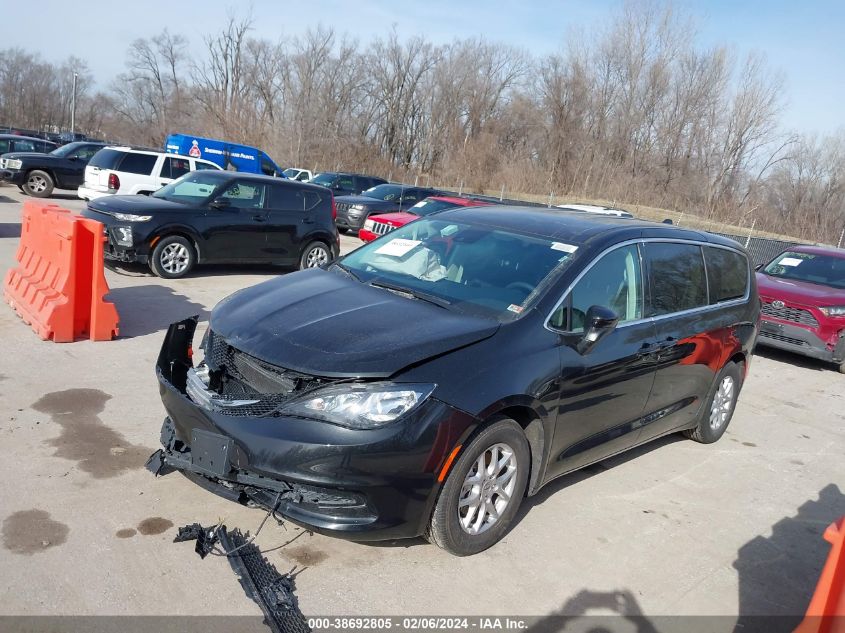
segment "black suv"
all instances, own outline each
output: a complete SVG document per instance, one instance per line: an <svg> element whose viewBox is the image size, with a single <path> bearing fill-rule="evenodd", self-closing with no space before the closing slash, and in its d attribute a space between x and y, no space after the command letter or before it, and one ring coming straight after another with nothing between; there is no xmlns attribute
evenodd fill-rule
<svg viewBox="0 0 845 633"><path fill-rule="evenodd" d="M268 263L305 268L321 266L333 260L339 254L339 236L334 224L335 207L332 192L318 186L266 176L223 171L202 170L189 173L158 190L150 196L132 195L108 196L91 201L83 215L106 224L108 240L105 259L116 261L148 263L154 273L163 278L177 278L185 275L198 263L232 262L237 263Z"/></svg>
<svg viewBox="0 0 845 633"><path fill-rule="evenodd" d="M106 144L91 142L73 142L58 148L46 154L33 152L16 152L4 154L0 159L0 179L16 184L27 194L40 198L49 197L55 188L76 190L84 181L85 168L90 160Z"/></svg>
<svg viewBox="0 0 845 633"><path fill-rule="evenodd" d="M331 172L321 172L309 181L310 183L322 186L331 189L336 196L357 194L373 187L388 182L384 179L366 175L349 173Z"/></svg>
<svg viewBox="0 0 845 633"><path fill-rule="evenodd" d="M402 184L386 183L365 191L359 195L340 196L336 199L337 207L337 225L340 230L358 232L363 226L369 215L382 214L407 210L422 200L430 196L449 195L448 193L429 188L417 187Z"/></svg>
<svg viewBox="0 0 845 633"><path fill-rule="evenodd" d="M664 435L679 432L700 443L715 443L729 426L760 326L760 301L747 254L739 244L716 235L645 222L549 209L477 206L456 208L418 219L350 253L327 268L297 272L239 291L213 309L203 345L204 359L189 356L196 318L171 325L156 367L167 416L162 433L163 451L149 462L153 471L176 468L231 499L264 506L314 530L360 540L423 536L457 555L473 554L491 546L507 532L524 500L558 477Z"/></svg>

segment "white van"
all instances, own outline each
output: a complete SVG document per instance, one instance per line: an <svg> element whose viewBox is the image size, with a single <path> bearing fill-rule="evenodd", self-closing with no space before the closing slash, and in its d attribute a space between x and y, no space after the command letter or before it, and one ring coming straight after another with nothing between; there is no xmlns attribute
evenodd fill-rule
<svg viewBox="0 0 845 633"><path fill-rule="evenodd" d="M197 158L166 153L161 151L112 146L101 149L91 159L85 169L84 183L78 189L78 197L89 200L109 195L138 194L148 195L183 175L192 171L202 169L220 170L219 166L214 163Z"/></svg>

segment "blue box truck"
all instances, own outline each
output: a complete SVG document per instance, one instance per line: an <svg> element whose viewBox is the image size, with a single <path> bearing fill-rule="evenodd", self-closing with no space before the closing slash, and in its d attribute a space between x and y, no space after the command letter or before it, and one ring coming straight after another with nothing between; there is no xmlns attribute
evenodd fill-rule
<svg viewBox="0 0 845 633"><path fill-rule="evenodd" d="M283 169L276 164L267 154L256 148L220 140L182 134L173 134L168 136L165 142L165 152L200 158L216 163L222 168L227 170L268 175L284 178Z"/></svg>

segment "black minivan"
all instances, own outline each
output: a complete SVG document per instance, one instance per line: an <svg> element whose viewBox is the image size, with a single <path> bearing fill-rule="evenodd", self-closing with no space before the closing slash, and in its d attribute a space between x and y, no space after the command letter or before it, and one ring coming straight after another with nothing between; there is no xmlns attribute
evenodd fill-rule
<svg viewBox="0 0 845 633"><path fill-rule="evenodd" d="M166 415L161 436L164 449L151 456L150 469L161 474L175 468L204 486L239 502L258 504L315 531L366 541L423 535L454 554L469 555L491 546L508 531L522 500L560 476L669 433L681 432L703 444L718 441L731 420L759 329L760 304L748 257L740 245L716 235L646 222L538 208L478 207L450 209L418 220L365 245L327 267L295 273L235 292L213 310L201 347L205 357L195 365L191 353L196 318L171 325L156 365Z"/></svg>
<svg viewBox="0 0 845 633"><path fill-rule="evenodd" d="M339 254L339 236L335 224L336 210L333 194L325 188L295 181L260 175L211 170L201 170L188 173L150 195L130 195L106 196L90 201L82 215L105 223L108 242L104 257L112 261L148 263L153 272L162 278L177 278L186 275L198 263L267 263L308 268L326 265Z"/></svg>

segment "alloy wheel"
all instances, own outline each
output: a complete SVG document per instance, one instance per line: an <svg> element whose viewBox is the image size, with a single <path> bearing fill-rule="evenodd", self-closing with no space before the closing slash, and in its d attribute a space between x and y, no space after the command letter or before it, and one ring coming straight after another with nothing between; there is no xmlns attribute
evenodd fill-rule
<svg viewBox="0 0 845 633"><path fill-rule="evenodd" d="M465 532L471 535L481 534L493 526L503 514L511 501L514 491L518 466L516 456L512 447L503 443L497 443L482 452L470 469L463 483L457 509L459 522Z"/></svg>
<svg viewBox="0 0 845 633"><path fill-rule="evenodd" d="M329 254L323 246L316 246L309 251L306 257L306 268L313 268L321 266L329 262Z"/></svg>
<svg viewBox="0 0 845 633"><path fill-rule="evenodd" d="M735 385L734 380L731 376L725 376L722 380L716 393L714 396L710 414L710 425L711 429L716 430L722 427L726 421L730 413L733 402L734 390Z"/></svg>
<svg viewBox="0 0 845 633"><path fill-rule="evenodd" d="M161 253L160 258L161 267L169 274L180 274L186 270L190 259L190 255L187 248L182 244L174 243L166 245Z"/></svg>
<svg viewBox="0 0 845 633"><path fill-rule="evenodd" d="M40 193L44 192L47 188L47 183L45 179L41 176L35 175L31 175L27 181L27 186L32 192L36 193Z"/></svg>

